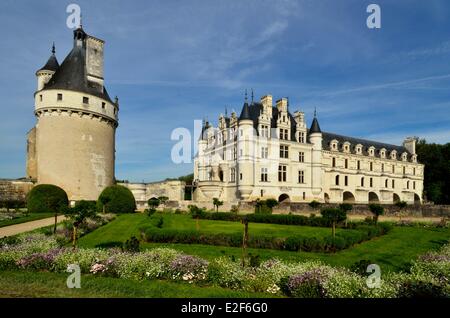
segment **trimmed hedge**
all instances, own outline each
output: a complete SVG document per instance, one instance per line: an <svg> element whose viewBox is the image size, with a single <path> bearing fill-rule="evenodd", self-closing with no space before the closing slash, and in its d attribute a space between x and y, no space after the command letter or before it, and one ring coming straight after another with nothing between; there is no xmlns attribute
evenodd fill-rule
<svg viewBox="0 0 450 318"><path fill-rule="evenodd" d="M135 199L131 191L127 188L123 186L119 185L114 185L108 187L103 190L99 197L97 201L97 211L100 212L113 213L134 213L136 209L136 204ZM105 209L102 208L105 206Z"/></svg>
<svg viewBox="0 0 450 318"><path fill-rule="evenodd" d="M41 184L34 187L30 191L27 196L27 208L29 213L46 213L50 212L54 213L61 212L61 210L68 207L68 197L65 191L61 188L55 185L47 184Z"/></svg>
<svg viewBox="0 0 450 318"><path fill-rule="evenodd" d="M281 225L296 225L318 227L331 227L331 221L322 217L309 217L301 215L293 215L289 214L285 215L279 214L254 214L238 215L233 213L225 212L219 212L213 213L203 212L195 215L200 219L212 220L225 221L240 221L245 218L250 222L255 223L280 224ZM347 228L353 229L357 227L357 223L353 222L347 222Z"/></svg>
<svg viewBox="0 0 450 318"><path fill-rule="evenodd" d="M334 239L331 235L323 238L308 237L300 236L291 236L286 238L282 238L265 235L249 235L248 247L253 248L275 249L279 250L298 251L329 252L333 252L345 249L353 245L387 233L392 227L387 224L381 224L377 226L360 226L357 230L349 232L343 231L337 234ZM242 247L242 233L225 234L223 233L202 233L201 231L189 230L181 230L158 228L153 226L145 229L141 229L141 233L145 241L149 242L166 243L177 243L194 244L215 245L235 247Z"/></svg>

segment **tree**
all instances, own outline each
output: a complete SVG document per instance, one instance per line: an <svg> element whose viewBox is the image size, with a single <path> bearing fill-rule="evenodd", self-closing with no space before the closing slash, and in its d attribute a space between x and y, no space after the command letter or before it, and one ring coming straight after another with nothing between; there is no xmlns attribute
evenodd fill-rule
<svg viewBox="0 0 450 318"><path fill-rule="evenodd" d="M55 185L47 184L41 184L32 188L32 190L28 193L27 198L27 208L30 213L39 213L50 212L54 213L54 224L53 233L56 233L57 221L57 216L62 210L68 206L68 197L65 191L61 188Z"/></svg>
<svg viewBox="0 0 450 318"><path fill-rule="evenodd" d="M311 201L308 205L314 210L316 210L320 207L321 203L315 200Z"/></svg>
<svg viewBox="0 0 450 318"><path fill-rule="evenodd" d="M73 227L72 240L73 247L75 248L77 243L78 229L83 223L88 218L94 218L96 215L96 208L95 203L87 201L82 200L82 201L77 202L73 208L66 208L65 216L69 218L72 222Z"/></svg>
<svg viewBox="0 0 450 318"><path fill-rule="evenodd" d="M378 204L369 204L369 208L371 212L372 212L374 216L373 215L373 219L375 223L376 224L377 224L379 216L384 214L384 207Z"/></svg>
<svg viewBox="0 0 450 318"><path fill-rule="evenodd" d="M346 213L346 214L352 210L353 206L351 204L347 203L341 203L339 206L340 209ZM347 227L347 222L348 218L346 218L345 221L345 227Z"/></svg>
<svg viewBox="0 0 450 318"><path fill-rule="evenodd" d="M222 206L223 205L223 201L221 201L217 198L213 198L213 205L215 206L216 210L217 213L218 211L219 206Z"/></svg>
<svg viewBox="0 0 450 318"><path fill-rule="evenodd" d="M153 198L155 197L151 198L147 201L149 208L154 209L156 209L160 204L160 200L157 198Z"/></svg>
<svg viewBox="0 0 450 318"><path fill-rule="evenodd" d="M399 201L395 203L395 205L398 209L398 211L397 213L399 217L400 222L403 215L403 213L407 206L407 202L403 201Z"/></svg>
<svg viewBox="0 0 450 318"><path fill-rule="evenodd" d="M340 209L334 208L326 208L321 211L322 217L332 223L332 235L334 239L336 232L336 225L340 222L345 221L347 217L346 212Z"/></svg>
<svg viewBox="0 0 450 318"><path fill-rule="evenodd" d="M162 204L163 206L163 210L165 207L166 202L170 199L166 196L161 196L159 197L158 198L158 199L161 205Z"/></svg>
<svg viewBox="0 0 450 318"><path fill-rule="evenodd" d="M131 191L126 187L119 185L115 185L107 187L103 190L99 197L97 201L97 212L104 211L108 213L134 213L136 209L136 204L135 199ZM106 205L102 204L107 201Z"/></svg>
<svg viewBox="0 0 450 318"><path fill-rule="evenodd" d="M274 199L270 198L266 200L265 201L265 205L271 209L271 211L274 207L278 205L278 201Z"/></svg>
<svg viewBox="0 0 450 318"><path fill-rule="evenodd" d="M244 217L241 221L241 222L244 226L243 238L242 247L242 267L245 267L246 263L247 253L248 237L249 239L248 232L248 219Z"/></svg>

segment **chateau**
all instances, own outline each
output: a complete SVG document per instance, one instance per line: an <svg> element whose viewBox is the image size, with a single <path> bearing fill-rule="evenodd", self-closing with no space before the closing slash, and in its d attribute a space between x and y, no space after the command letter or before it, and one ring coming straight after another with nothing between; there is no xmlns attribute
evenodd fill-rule
<svg viewBox="0 0 450 318"><path fill-rule="evenodd" d="M27 177L38 184L55 184L66 191L71 201L82 200L96 200L103 189L114 183L115 145L115 132L118 125L119 102L117 98L113 102L104 87L103 68L103 57L104 41L88 35L80 25L73 33L73 48L61 64L58 63L53 45L52 54L45 65L36 72L37 80L37 90L34 95L35 99L34 111L37 121L36 126L29 131L27 153Z"/></svg>
<svg viewBox="0 0 450 318"><path fill-rule="evenodd" d="M424 166L417 161L414 138L406 138L402 146L393 145L329 133L321 130L316 113L308 130L304 112L297 111L291 114L288 99L282 97L273 105L272 95L263 96L259 102L253 101L253 92L250 104L246 98L239 117L234 111L230 117L220 115L217 128L213 128L209 123L205 121L198 145L198 154L194 163L194 179L196 187L193 198L199 202L206 202L216 198L228 202L250 201L272 198L282 202L309 202L313 200L329 203L393 203L400 201L419 204L422 200Z"/></svg>

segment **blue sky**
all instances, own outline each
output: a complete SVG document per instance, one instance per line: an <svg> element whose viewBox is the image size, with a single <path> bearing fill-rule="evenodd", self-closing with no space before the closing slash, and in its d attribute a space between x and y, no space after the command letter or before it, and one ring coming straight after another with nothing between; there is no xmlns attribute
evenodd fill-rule
<svg viewBox="0 0 450 318"><path fill-rule="evenodd" d="M193 129L193 120L208 117L214 124L225 107L240 112L245 88L254 88L256 98L271 93L275 99L288 95L292 112L298 109L304 111L309 125L316 106L322 130L398 144L407 136L419 136L433 142L445 143L450 141L450 22L448 18L450 3L446 1L374 1L351 0L345 1L264 1L260 0L194 1L18 1L2 0L0 7L0 27L2 31L0 86L0 178L15 178L25 176L26 132L34 125L33 94L36 88L35 73L48 59L52 42L56 42L57 57L61 63L72 47L72 31L66 27L66 6L71 3L80 4L83 14L83 25L86 32L105 40L105 82L111 96L119 95L121 107L116 149L116 178L134 181L155 181L192 172L192 164L175 165L170 158L171 149L175 142L170 139L171 130L178 127ZM371 30L366 27L366 7L371 3L380 4L382 12L382 29Z"/></svg>

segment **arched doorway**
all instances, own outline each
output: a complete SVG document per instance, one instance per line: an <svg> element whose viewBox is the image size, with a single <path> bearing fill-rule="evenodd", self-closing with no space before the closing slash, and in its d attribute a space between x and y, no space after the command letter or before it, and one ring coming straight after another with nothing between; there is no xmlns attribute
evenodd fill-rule
<svg viewBox="0 0 450 318"><path fill-rule="evenodd" d="M346 190L343 194L343 202L346 203L354 203L355 201L355 197L351 192L347 191Z"/></svg>
<svg viewBox="0 0 450 318"><path fill-rule="evenodd" d="M368 197L368 202L371 203L379 203L379 199L377 194L373 192L369 192Z"/></svg>
<svg viewBox="0 0 450 318"><path fill-rule="evenodd" d="M289 195L285 194L281 194L279 197L278 201L280 202L278 203L288 203L290 202L290 198Z"/></svg>
<svg viewBox="0 0 450 318"><path fill-rule="evenodd" d="M396 203L401 201L399 195L398 196L395 192L393 195L393 203Z"/></svg>
<svg viewBox="0 0 450 318"><path fill-rule="evenodd" d="M419 205L421 204L421 200L419 195L415 193L414 196L414 204Z"/></svg>
<svg viewBox="0 0 450 318"><path fill-rule="evenodd" d="M330 199L329 195L327 194L329 193L325 193L324 195L324 199L325 203L329 203Z"/></svg>

